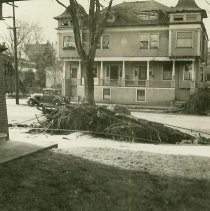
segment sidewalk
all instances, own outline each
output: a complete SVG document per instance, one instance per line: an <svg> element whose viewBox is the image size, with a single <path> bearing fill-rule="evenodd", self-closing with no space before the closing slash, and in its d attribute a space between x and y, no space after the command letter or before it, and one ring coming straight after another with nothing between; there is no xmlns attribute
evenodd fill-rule
<svg viewBox="0 0 210 211"><path fill-rule="evenodd" d="M45 143L45 146L42 146L34 145L26 143L14 141L6 141L4 142L0 142L0 164L9 162L13 160L18 159L25 156L41 151L57 147L54 143L54 145Z"/></svg>
<svg viewBox="0 0 210 211"><path fill-rule="evenodd" d="M195 156L206 157L210 157L210 146L196 145L159 145L149 144L133 143L113 141L114 140L99 138L95 138L88 135L85 135L81 133L73 133L69 135L61 135L37 134L34 135L25 133L28 129L14 128L10 128L10 137L15 139L23 143L33 144L42 147L47 144L51 145L57 143L58 143L58 149L60 152L67 153L71 151L76 151L81 148L89 150L89 149L100 148L105 149L105 148L121 150L140 152L146 152L162 154L171 155L179 155L188 156L190 155Z"/></svg>

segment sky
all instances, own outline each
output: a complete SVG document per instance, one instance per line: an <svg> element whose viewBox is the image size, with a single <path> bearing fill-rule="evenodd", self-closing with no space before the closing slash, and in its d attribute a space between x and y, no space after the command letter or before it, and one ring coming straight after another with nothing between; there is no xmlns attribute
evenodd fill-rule
<svg viewBox="0 0 210 211"><path fill-rule="evenodd" d="M57 21L52 18L61 14L66 9L61 6L54 0L28 0L30 1L19 2L15 4L17 5L16 12L16 19L25 20L25 21L37 23L39 25L43 28L43 32L44 42L48 40L55 43L57 40L57 33L56 29L57 25ZM12 26L11 19L5 19L4 21L0 21L0 37L5 35L8 30L8 26ZM158 2L168 6L175 6L179 0L155 0ZM4 17L12 15L12 7L5 4L3 6L3 15ZM210 6L205 2L209 0L196 0L196 2L201 8L206 9L210 11ZM209 36L210 38L210 17L204 21ZM79 0L77 1L87 9L89 0ZM129 2L138 1L136 0L114 0L114 4L125 2L123 1ZM67 5L68 5L69 0L59 0ZM107 0L101 0L102 3L106 4Z"/></svg>

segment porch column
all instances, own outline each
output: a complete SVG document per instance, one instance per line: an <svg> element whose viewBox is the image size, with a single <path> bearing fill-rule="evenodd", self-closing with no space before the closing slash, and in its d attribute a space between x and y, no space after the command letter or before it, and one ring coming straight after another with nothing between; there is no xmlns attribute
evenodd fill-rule
<svg viewBox="0 0 210 211"><path fill-rule="evenodd" d="M147 80L150 80L150 61L147 61Z"/></svg>
<svg viewBox="0 0 210 211"><path fill-rule="evenodd" d="M173 60L172 71L172 77L171 88L175 88L175 60Z"/></svg>
<svg viewBox="0 0 210 211"><path fill-rule="evenodd" d="M195 93L196 89L196 73L195 66L195 62L193 59L192 64L192 79L191 83L190 92L191 94Z"/></svg>
<svg viewBox="0 0 210 211"><path fill-rule="evenodd" d="M173 60L172 73L172 79L175 80L175 60Z"/></svg>
<svg viewBox="0 0 210 211"><path fill-rule="evenodd" d="M197 52L197 56L201 56L201 29L198 29L198 41Z"/></svg>
<svg viewBox="0 0 210 211"><path fill-rule="evenodd" d="M125 86L125 61L123 61L122 72L122 86Z"/></svg>
<svg viewBox="0 0 210 211"><path fill-rule="evenodd" d="M64 61L63 66L63 77L62 90L62 95L66 96L66 61Z"/></svg>
<svg viewBox="0 0 210 211"><path fill-rule="evenodd" d="M192 81L195 81L196 77L195 68L195 61L193 59L192 64Z"/></svg>
<svg viewBox="0 0 210 211"><path fill-rule="evenodd" d="M79 61L78 72L77 76L78 80L78 85L81 85L81 77L82 73L81 66L81 61Z"/></svg>
<svg viewBox="0 0 210 211"><path fill-rule="evenodd" d="M66 77L66 62L64 60L63 67L63 79L67 78Z"/></svg>
<svg viewBox="0 0 210 211"><path fill-rule="evenodd" d="M168 51L169 55L170 57L172 53L172 29L169 29L169 53Z"/></svg>
<svg viewBox="0 0 210 211"><path fill-rule="evenodd" d="M99 84L102 85L103 85L104 74L103 69L103 61L101 61L100 74L100 80Z"/></svg>
<svg viewBox="0 0 210 211"><path fill-rule="evenodd" d="M146 87L149 87L150 73L150 61L147 61L147 74Z"/></svg>

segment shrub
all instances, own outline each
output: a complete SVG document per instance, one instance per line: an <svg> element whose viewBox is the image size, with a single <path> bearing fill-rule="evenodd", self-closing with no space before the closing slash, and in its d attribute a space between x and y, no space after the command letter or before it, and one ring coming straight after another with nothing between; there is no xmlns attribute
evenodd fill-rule
<svg viewBox="0 0 210 211"><path fill-rule="evenodd" d="M127 115L131 115L131 113L128 109L127 107L118 105L115 105L113 111L116 113L121 113Z"/></svg>
<svg viewBox="0 0 210 211"><path fill-rule="evenodd" d="M210 95L206 90L204 91L200 91L190 96L189 100L185 103L184 108L185 113L192 114L205 114L210 107Z"/></svg>

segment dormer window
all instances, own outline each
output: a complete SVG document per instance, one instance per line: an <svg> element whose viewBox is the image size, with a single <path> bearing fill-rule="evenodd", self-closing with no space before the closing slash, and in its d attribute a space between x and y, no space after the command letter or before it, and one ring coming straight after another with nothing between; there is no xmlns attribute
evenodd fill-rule
<svg viewBox="0 0 210 211"><path fill-rule="evenodd" d="M153 20L157 20L158 18L158 13L152 12L141 12L137 14L137 16L138 20L143 21L148 21L149 19L149 21Z"/></svg>
<svg viewBox="0 0 210 211"><path fill-rule="evenodd" d="M109 23L113 23L115 20L115 15L112 14L108 16L110 17L107 18L107 22Z"/></svg>
<svg viewBox="0 0 210 211"><path fill-rule="evenodd" d="M61 24L62 27L67 27L68 25L68 21L62 21Z"/></svg>
<svg viewBox="0 0 210 211"><path fill-rule="evenodd" d="M186 16L186 20L189 21L196 21L197 19L197 15L193 14L187 14Z"/></svg>
<svg viewBox="0 0 210 211"><path fill-rule="evenodd" d="M176 15L178 16L174 16L173 20L176 21L184 21L184 16L182 15Z"/></svg>

